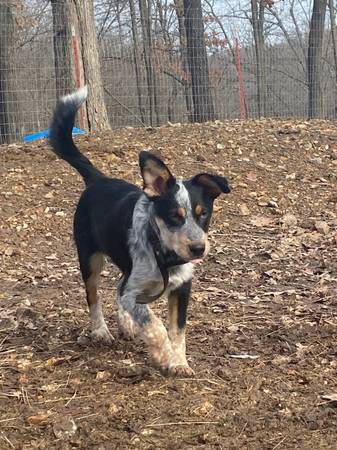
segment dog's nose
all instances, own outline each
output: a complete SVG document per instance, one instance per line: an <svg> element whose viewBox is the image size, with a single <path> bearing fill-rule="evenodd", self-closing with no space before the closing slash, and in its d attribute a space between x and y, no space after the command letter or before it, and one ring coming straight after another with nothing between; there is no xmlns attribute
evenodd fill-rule
<svg viewBox="0 0 337 450"><path fill-rule="evenodd" d="M189 247L191 254L196 257L202 257L205 251L205 244L203 243L193 243L195 244L190 244Z"/></svg>

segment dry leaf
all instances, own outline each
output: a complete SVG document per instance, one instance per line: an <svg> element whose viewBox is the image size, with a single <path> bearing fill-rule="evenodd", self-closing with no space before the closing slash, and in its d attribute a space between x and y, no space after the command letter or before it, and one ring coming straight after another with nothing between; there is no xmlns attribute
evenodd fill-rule
<svg viewBox="0 0 337 450"><path fill-rule="evenodd" d="M326 222L322 221L316 221L315 223L315 227L318 232L322 234L327 235L329 233L330 229L329 225Z"/></svg>
<svg viewBox="0 0 337 450"><path fill-rule="evenodd" d="M240 213L242 216L246 216L250 215L250 211L247 205L245 204L241 204L240 206L239 204L239 209Z"/></svg>
<svg viewBox="0 0 337 450"><path fill-rule="evenodd" d="M298 221L297 220L296 216L290 213L286 214L281 218L282 229L283 227L284 229L296 226Z"/></svg>
<svg viewBox="0 0 337 450"><path fill-rule="evenodd" d="M40 414L31 416L27 418L28 423L32 425L39 425L47 422L51 414L49 413L42 413Z"/></svg>
<svg viewBox="0 0 337 450"><path fill-rule="evenodd" d="M214 407L210 402L206 400L202 404L198 406L193 408L191 411L191 413L195 415L200 417L204 417L208 415Z"/></svg>
<svg viewBox="0 0 337 450"><path fill-rule="evenodd" d="M251 224L258 227L267 227L275 224L275 220L272 218L261 216L255 216L250 219Z"/></svg>

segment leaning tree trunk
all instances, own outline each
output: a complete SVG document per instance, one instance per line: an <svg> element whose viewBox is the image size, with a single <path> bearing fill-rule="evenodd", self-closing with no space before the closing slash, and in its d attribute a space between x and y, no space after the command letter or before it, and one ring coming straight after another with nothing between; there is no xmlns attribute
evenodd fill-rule
<svg viewBox="0 0 337 450"><path fill-rule="evenodd" d="M213 102L211 91L208 62L204 33L204 28L201 5L201 0L184 0L184 10L188 59L191 76L193 104L194 108L193 117L193 122L204 122L215 118Z"/></svg>
<svg viewBox="0 0 337 450"><path fill-rule="evenodd" d="M16 30L12 2L5 0L0 1L0 23L1 27L0 32L0 144L10 143L16 140L20 137L20 118L17 94L17 89L15 73L16 49L15 41L16 39Z"/></svg>
<svg viewBox="0 0 337 450"><path fill-rule="evenodd" d="M327 4L326 0L314 0L309 32L308 53L307 69L308 73L309 99L309 103L308 112L309 118L315 118L322 117L323 113L323 103L321 85L322 63L323 38L324 34L324 28L326 9Z"/></svg>
<svg viewBox="0 0 337 450"><path fill-rule="evenodd" d="M264 26L264 18L265 0L251 0L251 5L252 19L251 19L253 30L256 61L257 94L258 112L259 117L267 115L267 79L266 72L265 49Z"/></svg>

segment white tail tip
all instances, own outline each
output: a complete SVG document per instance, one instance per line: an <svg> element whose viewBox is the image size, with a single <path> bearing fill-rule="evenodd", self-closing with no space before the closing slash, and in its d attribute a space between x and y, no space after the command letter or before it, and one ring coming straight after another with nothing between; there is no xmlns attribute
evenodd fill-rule
<svg viewBox="0 0 337 450"><path fill-rule="evenodd" d="M70 94L61 97L61 102L66 103L70 102L73 103L77 104L79 106L87 99L88 93L88 91L87 84L76 91Z"/></svg>

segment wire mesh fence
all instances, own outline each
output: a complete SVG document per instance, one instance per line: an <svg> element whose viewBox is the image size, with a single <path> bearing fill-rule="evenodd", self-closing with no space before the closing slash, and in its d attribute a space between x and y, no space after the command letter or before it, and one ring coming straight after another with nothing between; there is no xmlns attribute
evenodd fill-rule
<svg viewBox="0 0 337 450"><path fill-rule="evenodd" d="M101 0L77 2L66 0L0 0L0 143L21 139L27 134L47 128L57 97L87 83L90 94L98 98L82 124L84 128L105 129L107 122L113 127L158 125L170 122L202 121L206 119L229 119L264 116L269 117L308 117L308 48L312 23L313 3L309 0L265 0L247 1L203 0L198 11L200 0ZM320 106L315 116L334 118L336 114L336 92L337 62L335 36L335 5L330 1L325 6L321 46L317 38L311 45L319 46L316 82ZM95 123L94 114L106 109L107 121L102 116ZM98 86L102 91L103 101L99 99ZM323 19L315 16L317 23Z"/></svg>

